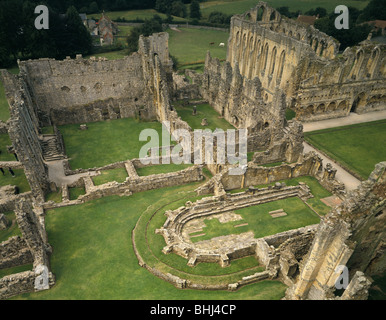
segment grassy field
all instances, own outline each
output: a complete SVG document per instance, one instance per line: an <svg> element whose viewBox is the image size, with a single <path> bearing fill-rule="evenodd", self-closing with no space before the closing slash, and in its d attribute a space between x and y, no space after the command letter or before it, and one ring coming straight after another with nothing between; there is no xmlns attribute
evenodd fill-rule
<svg viewBox="0 0 386 320"><path fill-rule="evenodd" d="M302 182L306 183L309 186L311 193L315 197L307 200L307 204L311 206L313 210L314 210L321 216L326 214L332 209L321 201L321 199L333 195L323 187L319 183L316 178L309 176L303 176L296 178L279 181L284 183L288 186L295 186ZM247 189L234 189L234 190L227 191L231 193L236 193L241 192ZM268 184L253 186L259 188L265 188L269 185L273 186L274 183Z"/></svg>
<svg viewBox="0 0 386 320"><path fill-rule="evenodd" d="M224 223L220 223L218 219L203 220L206 226L202 231L205 235L195 237L190 239L194 242L205 240L209 240L215 237L232 234L238 234L250 231L254 231L255 238L259 238L285 231L319 223L321 219L297 197L284 199L242 209L235 210L235 213L241 215L244 220L235 221ZM276 218L272 218L268 212L278 210L283 209L288 215ZM234 228L237 225L244 224L248 222L248 225Z"/></svg>
<svg viewBox="0 0 386 320"><path fill-rule="evenodd" d="M177 112L181 119L187 122L192 129L209 129L213 131L219 128L224 130L231 129L236 129L217 113L209 104L205 104L197 105L197 113L194 117L192 114L193 110L193 106L183 106L180 104L175 104L175 108ZM201 122L203 118L206 118L208 122L208 126L202 126Z"/></svg>
<svg viewBox="0 0 386 320"><path fill-rule="evenodd" d="M9 118L10 116L8 102L5 96L4 87L2 82L0 79L0 120L4 121L5 123Z"/></svg>
<svg viewBox="0 0 386 320"><path fill-rule="evenodd" d="M267 0L268 5L272 7L277 8L285 6L289 7L290 12L300 10L304 13L309 10L318 7L324 7L328 12L332 12L338 4L341 5L351 6L359 9L363 9L367 5L369 1L343 0L338 2L335 0L320 0L316 2L313 0L299 0L295 1L281 0ZM211 12L218 11L231 15L243 13L256 6L259 1L257 0L222 0L220 1L208 1L201 4L201 11L204 19L208 17Z"/></svg>
<svg viewBox="0 0 386 320"><path fill-rule="evenodd" d="M8 225L7 229L3 230L0 230L0 243L4 241L5 241L11 237L16 236L21 236L21 234L20 230L16 221L15 213L13 212L5 212L4 215L5 215L7 220L8 220Z"/></svg>
<svg viewBox="0 0 386 320"><path fill-rule="evenodd" d="M148 142L139 140L140 132L145 129L156 129L161 138L162 126L160 122L141 122L131 118L124 118L126 119L110 120L102 122L88 123L88 130L79 130L79 125L67 125L58 127L63 135L67 154L70 159L71 169L100 167L112 163L129 159L138 158L140 149Z"/></svg>
<svg viewBox="0 0 386 320"><path fill-rule="evenodd" d="M266 281L246 286L235 292L221 291L209 291L181 290L154 276L150 272L139 266L131 244L131 232L140 216L149 206L158 202L167 201L171 196L194 190L199 184L193 184L182 186L174 187L133 194L129 197L113 196L91 201L76 207L65 207L48 211L46 218L46 226L49 241L54 250L51 259L52 270L56 277L56 285L49 290L35 293L24 294L11 299L51 300L62 299L103 299L112 300L125 299L134 300L161 299L165 300L184 299L277 299L283 298L286 286L277 281Z"/></svg>
<svg viewBox="0 0 386 320"><path fill-rule="evenodd" d="M227 51L226 47L219 47L219 42L227 43L229 33L224 31L198 29L180 28L180 32L173 30L167 30L170 36L169 41L169 50L171 55L177 57L179 63L179 67L189 64L200 64L204 63L207 51L211 52L212 57L216 57L220 59L226 59L226 55ZM215 45L209 45L214 41Z"/></svg>
<svg viewBox="0 0 386 320"><path fill-rule="evenodd" d="M187 168L193 166L189 164L176 164L170 163L172 164L166 164L154 165L136 169L137 172L139 176L146 176L156 174L166 173L179 171Z"/></svg>
<svg viewBox="0 0 386 320"><path fill-rule="evenodd" d="M22 193L30 191L30 187L25 175L23 169L13 169L15 176L16 177L12 177L11 173L9 173L7 169L4 168L5 173L4 177L1 172L0 175L0 186L13 185L18 187L19 189L19 193Z"/></svg>
<svg viewBox="0 0 386 320"><path fill-rule="evenodd" d="M105 15L114 21L120 18L125 19L128 21L133 21L137 19L141 20L150 19L156 14L160 16L162 19L166 19L168 15L161 13L160 13L153 9L146 9L142 10L119 11L106 12ZM173 22L185 22L188 21L184 18L173 16ZM103 14L90 14L89 17L90 18L94 19L99 20L102 15Z"/></svg>
<svg viewBox="0 0 386 320"><path fill-rule="evenodd" d="M8 153L7 149L7 145L8 146L12 145L12 143L8 135L9 134L0 134L0 161L14 161L16 160L13 154Z"/></svg>
<svg viewBox="0 0 386 320"><path fill-rule="evenodd" d="M369 175L374 169L375 164L386 160L386 150L385 146L386 136L386 121L382 120L363 124L359 124L348 126L305 133L305 140L334 159L349 170L354 172L365 180Z"/></svg>
<svg viewBox="0 0 386 320"><path fill-rule="evenodd" d="M92 177L92 179L95 185L101 185L110 182L115 181L119 183L120 183L124 182L128 175L126 169L124 168L118 168L114 169L101 171L101 175L96 176Z"/></svg>

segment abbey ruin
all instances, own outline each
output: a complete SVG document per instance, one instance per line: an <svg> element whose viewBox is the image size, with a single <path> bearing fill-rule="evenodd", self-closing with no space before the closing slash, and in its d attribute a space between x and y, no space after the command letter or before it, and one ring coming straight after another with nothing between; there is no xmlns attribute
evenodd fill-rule
<svg viewBox="0 0 386 320"><path fill-rule="evenodd" d="M174 72L168 49L168 33L161 33L139 38L139 51L120 60L76 57L63 60L45 59L19 61L20 74L16 76L3 69L1 74L12 118L6 123L0 123L0 133L8 133L17 161L0 162L0 168L23 168L32 191L20 194L11 186L0 187L0 226L6 227L2 213L13 211L22 235L9 238L0 244L0 270L31 263L34 269L0 278L0 300L23 293L45 290L55 286L56 280L50 265L51 247L45 226L46 210L77 205L111 195L129 197L138 192L203 181L194 193L206 197L165 212L166 222L153 231L165 239L162 254L178 254L192 268L202 262L218 264L225 268L238 258L253 256L265 267L263 271L215 284L202 283L153 267L138 244L142 237L141 225L154 217L145 212L132 232L132 245L139 264L153 274L181 288L235 291L242 286L266 279L282 281L288 288L285 299L367 299L372 276L385 273L385 210L386 162L378 163L370 177L355 190L349 190L336 178L334 166L325 162L315 153L304 153L303 121L343 117L352 112L363 113L386 109L386 46L366 41L339 54L339 42L313 28L286 18L263 2L244 14L232 17L226 62L206 54L204 73L186 70L184 75ZM173 104L182 99L192 106L198 101L206 101L224 119L237 129L246 128L248 135L248 152L254 153L242 175L230 175L229 171L235 164L195 164L181 171L142 176L136 171L147 166L137 157L95 168L71 168L60 126L74 123L87 130L84 124L127 118L170 123L169 131L172 136L181 129L191 132L195 129L182 119ZM312 176L339 201L318 223L277 233L256 239L252 232L225 236L193 243L190 234L201 230L204 218L238 221L237 210L279 200L296 198L303 204L315 196L305 182L287 186L281 180ZM128 173L125 182L112 181L101 185L95 185L92 177L112 168L122 168ZM346 265L350 272L350 284L341 296L335 294L335 284L340 275L335 269L340 265ZM60 160L65 177L72 178L71 182L57 185L50 174L51 162ZM86 192L75 200L69 199L69 187L83 187ZM62 191L62 202L45 201L47 193L58 190ZM287 121L284 114L289 107L296 111L296 119ZM288 214L283 209L270 213L273 218ZM52 134L43 134L42 127L53 127ZM209 170L212 177L204 181L204 168ZM198 151L191 145L191 155Z"/></svg>

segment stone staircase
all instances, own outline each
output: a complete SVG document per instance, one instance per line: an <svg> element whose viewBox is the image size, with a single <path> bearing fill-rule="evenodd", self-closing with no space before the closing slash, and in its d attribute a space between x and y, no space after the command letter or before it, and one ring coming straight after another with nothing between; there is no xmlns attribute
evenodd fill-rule
<svg viewBox="0 0 386 320"><path fill-rule="evenodd" d="M61 152L55 135L44 135L42 140L41 141L41 145L43 152L43 156L45 161L52 161L61 160L65 158L65 157L62 152Z"/></svg>

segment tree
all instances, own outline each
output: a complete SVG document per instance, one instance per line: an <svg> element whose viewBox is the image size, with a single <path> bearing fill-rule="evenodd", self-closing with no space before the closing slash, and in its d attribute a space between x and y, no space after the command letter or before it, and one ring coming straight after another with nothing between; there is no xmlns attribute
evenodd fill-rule
<svg viewBox="0 0 386 320"><path fill-rule="evenodd" d="M199 20L200 18L201 20L201 12L199 2L197 0L193 0L190 7L190 18Z"/></svg>
<svg viewBox="0 0 386 320"><path fill-rule="evenodd" d="M140 35L149 36L154 33L161 32L162 30L162 19L159 15L154 15L152 19L148 20L145 20L145 21L142 26L133 28L127 38L128 48L128 53L130 54L137 51L138 49L138 42Z"/></svg>
<svg viewBox="0 0 386 320"><path fill-rule="evenodd" d="M186 17L187 13L186 6L180 1L176 1L172 2L171 10L170 14L175 16L182 17Z"/></svg>
<svg viewBox="0 0 386 320"><path fill-rule="evenodd" d="M83 54L87 54L91 52L92 46L92 39L90 34L86 28L83 24L78 12L74 6L70 6L66 13L65 22L65 27L63 36L67 44L67 50L64 50L64 48L61 48L61 53L66 52L67 55Z"/></svg>

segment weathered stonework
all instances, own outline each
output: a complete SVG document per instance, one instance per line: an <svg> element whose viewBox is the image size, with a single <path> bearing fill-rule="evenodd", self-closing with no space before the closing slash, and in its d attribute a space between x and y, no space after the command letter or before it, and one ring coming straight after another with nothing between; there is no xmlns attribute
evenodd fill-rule
<svg viewBox="0 0 386 320"><path fill-rule="evenodd" d="M232 16L227 58L232 68L238 68L241 75L249 79L259 79L263 97L267 101L272 101L275 97L276 88L280 88L285 94L288 105L296 110L298 119L303 121L333 118L346 116L351 112L363 113L378 110L384 110L386 106L385 94L386 84L385 77L386 73L385 64L386 54L385 45L365 41L357 46L346 49L342 56L337 56L340 44L334 39L316 29L285 17L264 2L260 2L256 7L241 15Z"/></svg>
<svg viewBox="0 0 386 320"><path fill-rule="evenodd" d="M334 208L322 221L318 227L311 248L304 258L301 268L299 277L295 284L289 288L286 295L287 299L323 299L334 298L335 284L341 274L336 270L338 266L346 266L353 281L362 282L364 285L352 284L347 288L348 292L343 294L342 298L349 298L357 295L355 289L362 290L357 297L366 298L365 292L368 287L367 280L361 281L356 275L358 271L363 273L360 278L367 277L378 274L382 275L386 267L386 262L384 252L385 226L386 221L385 208L386 173L386 162L379 163L368 179L362 183L358 189L350 192L342 204Z"/></svg>

